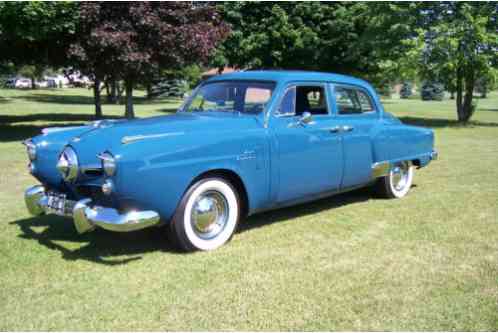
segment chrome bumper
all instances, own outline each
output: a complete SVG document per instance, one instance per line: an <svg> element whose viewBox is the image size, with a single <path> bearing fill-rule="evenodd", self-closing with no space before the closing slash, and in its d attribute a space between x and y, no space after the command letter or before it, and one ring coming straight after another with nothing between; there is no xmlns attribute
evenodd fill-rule
<svg viewBox="0 0 498 333"><path fill-rule="evenodd" d="M430 159L433 160L437 160L438 158L438 152L435 150L433 150L430 155Z"/></svg>
<svg viewBox="0 0 498 333"><path fill-rule="evenodd" d="M92 205L92 200L88 198L77 201L67 201L63 216L73 217L75 226L79 234L93 230L97 226L107 230L119 232L126 232L138 230L158 224L160 220L159 213L152 211L133 211L121 214L115 209ZM43 214L49 214L54 212L48 206L48 198L44 187L40 185L36 185L25 190L25 201L28 211L35 216Z"/></svg>

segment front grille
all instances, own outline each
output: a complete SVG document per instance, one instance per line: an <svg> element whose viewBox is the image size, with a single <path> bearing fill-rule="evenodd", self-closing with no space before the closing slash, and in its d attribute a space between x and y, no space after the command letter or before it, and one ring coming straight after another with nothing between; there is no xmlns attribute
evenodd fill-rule
<svg viewBox="0 0 498 333"><path fill-rule="evenodd" d="M98 205L106 207L114 207L114 201L111 196L108 196L103 193L100 186L78 186L77 189L78 194L83 197L90 198L92 199L92 202Z"/></svg>
<svg viewBox="0 0 498 333"><path fill-rule="evenodd" d="M84 172L85 176L90 177L99 177L103 175L103 171L100 169L86 169L88 170L84 170Z"/></svg>

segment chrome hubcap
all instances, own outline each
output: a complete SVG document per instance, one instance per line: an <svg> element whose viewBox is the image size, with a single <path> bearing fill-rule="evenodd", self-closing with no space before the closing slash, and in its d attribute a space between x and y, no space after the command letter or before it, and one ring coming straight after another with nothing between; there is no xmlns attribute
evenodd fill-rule
<svg viewBox="0 0 498 333"><path fill-rule="evenodd" d="M404 162L395 166L391 172L391 178L393 186L395 190L399 191L403 190L406 186L408 182L409 174L409 169L410 167L408 163Z"/></svg>
<svg viewBox="0 0 498 333"><path fill-rule="evenodd" d="M218 191L211 190L203 193L196 198L191 211L191 222L193 229L197 236L204 239L210 239L219 235L224 229L228 220L228 211L229 213L228 203L225 197Z"/></svg>

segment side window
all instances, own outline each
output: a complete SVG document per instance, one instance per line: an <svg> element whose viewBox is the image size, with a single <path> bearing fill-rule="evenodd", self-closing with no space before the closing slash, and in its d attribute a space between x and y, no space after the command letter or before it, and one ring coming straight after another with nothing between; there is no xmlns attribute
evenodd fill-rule
<svg viewBox="0 0 498 333"><path fill-rule="evenodd" d="M296 115L301 115L305 112L309 112L313 115L324 115L329 113L327 108L327 104L326 99L325 90L323 86L298 86L296 92Z"/></svg>
<svg viewBox="0 0 498 333"><path fill-rule="evenodd" d="M271 96L271 92L269 89L254 87L248 87L245 93L244 106L244 112L253 113L258 113L262 111L269 100Z"/></svg>
<svg viewBox="0 0 498 333"><path fill-rule="evenodd" d="M367 112L375 111L372 103L368 95L364 92L360 90L352 88L336 87L335 90L335 96L338 113L342 115L347 114L361 114Z"/></svg>
<svg viewBox="0 0 498 333"><path fill-rule="evenodd" d="M296 89L297 88L293 87L289 89L288 89L285 94L278 109L277 115L282 116L291 116L295 115L296 111Z"/></svg>
<svg viewBox="0 0 498 333"><path fill-rule="evenodd" d="M292 115L301 116L304 112L308 112L314 115L329 114L328 110L324 86L296 86L287 90L276 115L283 115L288 116Z"/></svg>
<svg viewBox="0 0 498 333"><path fill-rule="evenodd" d="M356 93L358 97L359 103L360 103L362 112L370 112L375 111L369 96L363 91L359 90L356 90Z"/></svg>

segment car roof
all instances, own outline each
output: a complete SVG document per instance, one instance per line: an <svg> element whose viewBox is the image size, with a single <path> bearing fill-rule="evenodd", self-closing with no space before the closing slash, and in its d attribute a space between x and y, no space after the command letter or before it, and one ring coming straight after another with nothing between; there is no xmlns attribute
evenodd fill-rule
<svg viewBox="0 0 498 333"><path fill-rule="evenodd" d="M366 81L350 76L332 73L308 71L286 70L260 70L254 71L240 71L223 74L212 77L206 81L210 82L228 80L248 80L271 81L281 82L300 81L323 81L357 85L366 86L370 86Z"/></svg>

